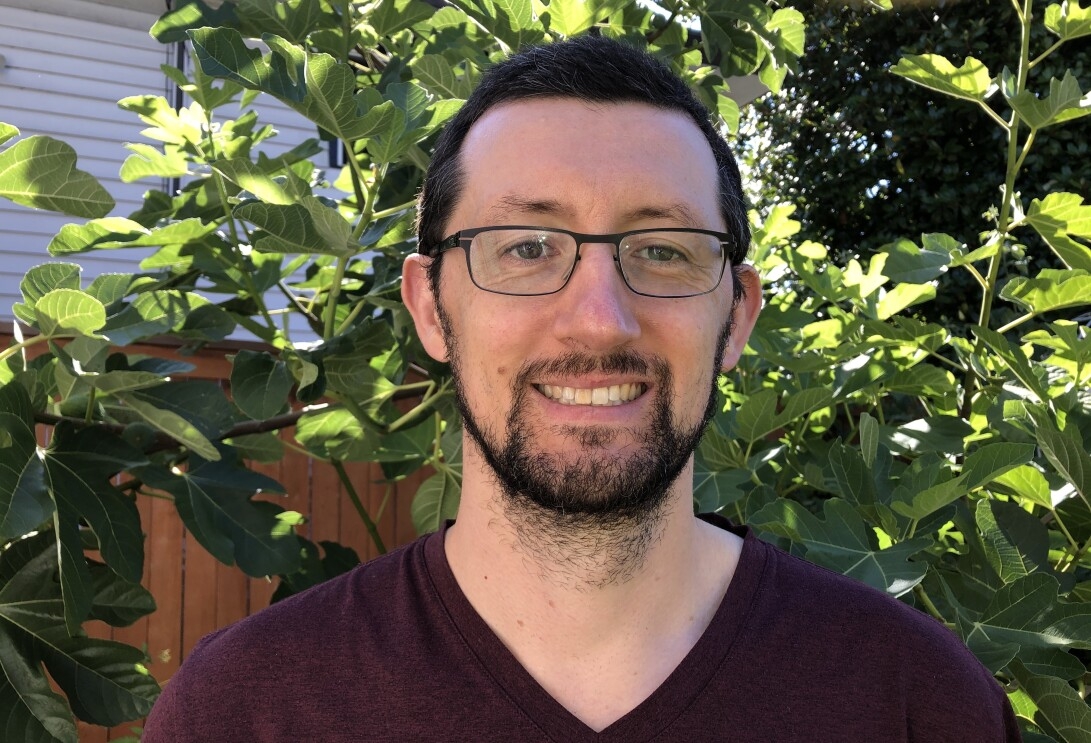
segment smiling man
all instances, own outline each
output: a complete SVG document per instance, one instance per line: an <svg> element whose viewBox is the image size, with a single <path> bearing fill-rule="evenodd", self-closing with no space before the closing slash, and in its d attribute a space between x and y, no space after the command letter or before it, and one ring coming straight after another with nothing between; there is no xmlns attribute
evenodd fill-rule
<svg viewBox="0 0 1091 743"><path fill-rule="evenodd" d="M144 741L162 741L1014 741L1020 739L1006 695L948 629L882 593L792 558L721 519L692 513L692 454L714 410L717 375L735 365L758 316L761 283L744 261L749 237L738 171L730 150L686 85L657 60L624 45L589 37L524 51L492 69L438 142L420 199L419 252L405 261L402 292L427 353L451 364L465 435L462 499L456 522L448 528L210 636L169 683L147 724Z"/></svg>

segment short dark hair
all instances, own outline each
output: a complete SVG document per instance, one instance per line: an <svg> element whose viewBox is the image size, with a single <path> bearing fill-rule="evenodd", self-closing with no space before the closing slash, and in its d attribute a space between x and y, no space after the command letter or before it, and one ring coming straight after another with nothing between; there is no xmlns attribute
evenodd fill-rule
<svg viewBox="0 0 1091 743"><path fill-rule="evenodd" d="M590 35L523 50L486 71L477 87L438 138L418 201L418 249L426 255L445 238L446 223L461 197L464 176L460 161L461 146L473 124L491 109L503 103L532 98L571 98L594 103L641 103L686 114L702 131L712 150L718 168L720 210L734 244L728 256L733 267L745 260L751 238L739 168L730 147L713 125L708 110L681 79L667 65L645 51L608 38ZM429 279L438 297L440 254L436 255L429 269Z"/></svg>

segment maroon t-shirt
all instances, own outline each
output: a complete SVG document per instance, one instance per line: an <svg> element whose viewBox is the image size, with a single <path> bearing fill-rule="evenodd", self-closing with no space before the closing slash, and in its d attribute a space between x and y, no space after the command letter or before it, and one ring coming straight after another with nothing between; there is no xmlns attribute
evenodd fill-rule
<svg viewBox="0 0 1091 743"><path fill-rule="evenodd" d="M550 697L513 657L464 597L446 560L442 532L427 537L206 637L167 685L146 723L144 743L198 743L446 741L591 742L685 741L780 742L1019 742L1015 719L1002 689L954 634L928 616L862 584L790 556L738 528L745 541L735 576L706 632L661 687L635 709L597 734Z"/></svg>

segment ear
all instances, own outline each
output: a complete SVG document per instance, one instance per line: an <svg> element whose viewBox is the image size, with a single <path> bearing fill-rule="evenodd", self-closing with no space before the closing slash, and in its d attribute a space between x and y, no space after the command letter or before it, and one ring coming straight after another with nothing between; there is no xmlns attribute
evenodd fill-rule
<svg viewBox="0 0 1091 743"><path fill-rule="evenodd" d="M721 369L725 372L735 367L747 343L761 309L762 295L761 281L755 269L748 264L728 268L737 275L742 286L743 292L735 306L734 315L734 327L721 360Z"/></svg>
<svg viewBox="0 0 1091 743"><path fill-rule="evenodd" d="M428 354L437 361L448 362L448 350L442 326L439 319L436 300L427 276L429 263L432 259L415 253L408 256L403 264L401 292L403 301L412 316L418 336Z"/></svg>

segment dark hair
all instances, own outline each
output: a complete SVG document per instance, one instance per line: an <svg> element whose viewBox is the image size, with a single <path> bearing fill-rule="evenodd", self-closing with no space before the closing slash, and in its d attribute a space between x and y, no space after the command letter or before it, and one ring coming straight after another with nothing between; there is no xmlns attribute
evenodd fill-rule
<svg viewBox="0 0 1091 743"><path fill-rule="evenodd" d="M583 36L560 42L527 48L489 69L467 101L439 136L418 202L418 249L426 255L445 238L446 224L462 193L463 173L460 162L461 147L472 125L490 109L503 103L530 98L571 98L596 103L641 103L686 114L704 134L714 154L719 176L720 207L727 229L736 242L727 257L733 266L744 261L750 244L750 232L737 162L728 144L711 123L709 112L683 81L662 62L646 52L611 39L595 36ZM440 253L432 263L428 272L433 289L438 292Z"/></svg>

